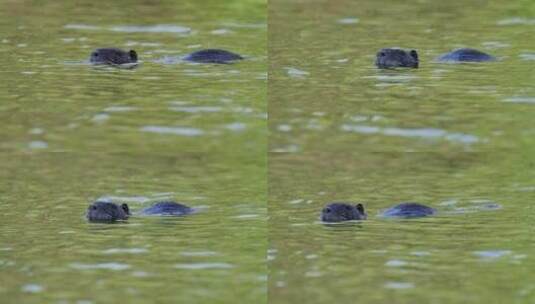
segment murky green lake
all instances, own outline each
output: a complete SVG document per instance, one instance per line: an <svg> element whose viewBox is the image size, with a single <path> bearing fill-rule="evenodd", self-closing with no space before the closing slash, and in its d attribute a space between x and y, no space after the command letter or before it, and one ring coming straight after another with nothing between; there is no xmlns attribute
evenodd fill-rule
<svg viewBox="0 0 535 304"><path fill-rule="evenodd" d="M0 132L0 302L7 303L333 303L530 303L535 301L533 228L535 191L535 128L532 120L535 113L535 43L533 39L535 4L531 1L383 1L271 0L268 8L265 0L203 1L56 1L50 2L22 0L0 3L0 118L3 123ZM128 203L134 214L127 222L112 224L89 224L83 216L89 203L99 199ZM134 70L90 66L87 62L91 50L102 46L136 50L141 62ZM367 221L327 225L318 220L321 208L329 201L363 202L368 213ZM420 69L377 70L374 66L375 53L385 46L418 50ZM245 61L227 65L200 65L183 62L180 57L203 48L224 48L245 56ZM435 217L399 221L378 216L382 210L401 201L418 201L439 210ZM498 61L481 64L442 64L433 59L459 46L476 48L496 56ZM175 200L199 209L195 215L177 218L140 216L137 212L159 200Z"/></svg>
<svg viewBox="0 0 535 304"><path fill-rule="evenodd" d="M502 1L483 6L481 1L424 1L400 2L386 1L286 1L273 0L270 5L270 150L276 152L295 152L396 151L400 152L423 151L493 151L497 149L518 149L535 144L532 121L535 99L533 66L535 62L535 44L531 38L535 5L529 1ZM384 47L399 47L418 50L420 59L420 69L379 70L374 65L376 51ZM446 64L433 62L440 55L458 47L478 48L495 56L500 60L487 64Z"/></svg>
<svg viewBox="0 0 535 304"><path fill-rule="evenodd" d="M274 303L355 303L520 303L530 303L535 297L532 269L534 265L533 228L534 217L532 203L535 197L533 161L528 153L520 155L476 153L349 153L270 154L270 167L269 225L270 247L268 256L269 280L269 299ZM320 209L329 201L363 202L368 212L368 220L356 223L326 225L319 221ZM423 219L402 220L388 219L378 216L381 211L401 201L415 201L424 203L438 210L437 216Z"/></svg>
<svg viewBox="0 0 535 304"><path fill-rule="evenodd" d="M270 4L269 31L270 47L269 130L269 205L268 297L271 303L529 303L535 302L533 223L535 133L533 118L535 113L534 64L535 45L532 38L535 7L532 1L404 1L290 1L272 0ZM321 208L330 201L363 202L368 212L368 221L326 226L318 221ZM421 68L382 71L374 68L375 52L384 47L399 47L419 50ZM420 201L437 209L437 216L423 219L395 220L379 217L381 210L403 201ZM483 64L441 64L433 61L440 54L459 47L476 48L497 56L499 61Z"/></svg>
<svg viewBox="0 0 535 304"><path fill-rule="evenodd" d="M234 302L265 303L267 274L265 255L267 249L266 166L266 142L267 25L265 1L114 1L110 2L30 1L3 1L0 8L0 118L3 123L0 132L0 223L0 296L2 303L226 303ZM125 224L89 224L83 217L88 204L99 198L128 203L134 213L158 200L171 199L199 208L199 213L183 218L158 218L134 216ZM142 62L136 69L94 68L86 63L92 49L111 46L136 50ZM223 48L245 55L246 61L229 65L197 65L180 62L179 57L201 48Z"/></svg>

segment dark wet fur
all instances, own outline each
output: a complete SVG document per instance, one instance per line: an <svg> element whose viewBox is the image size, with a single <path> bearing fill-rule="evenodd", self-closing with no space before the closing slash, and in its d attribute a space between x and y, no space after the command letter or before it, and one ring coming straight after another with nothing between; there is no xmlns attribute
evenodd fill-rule
<svg viewBox="0 0 535 304"><path fill-rule="evenodd" d="M174 202L168 201L166 202L159 202L150 207L144 209L140 212L145 215L162 215L179 216L189 214L193 212L193 209L187 206Z"/></svg>
<svg viewBox="0 0 535 304"><path fill-rule="evenodd" d="M90 205L87 210L86 216L89 221L94 222L113 222L119 220L126 220L130 215L129 209L127 204L118 205L110 202L101 202L97 201Z"/></svg>
<svg viewBox="0 0 535 304"><path fill-rule="evenodd" d="M376 53L376 66L379 68L392 68L401 67L418 68L419 64L418 53L414 50L407 51L400 49L385 48Z"/></svg>
<svg viewBox="0 0 535 304"><path fill-rule="evenodd" d="M101 48L97 49L91 53L90 62L93 64L104 64L117 65L131 63L136 63L138 59L137 53L134 50L126 51L116 48Z"/></svg>
<svg viewBox="0 0 535 304"><path fill-rule="evenodd" d="M346 203L331 203L323 208L320 219L325 222L338 222L354 220L363 220L367 218L367 215L362 204L353 205Z"/></svg>
<svg viewBox="0 0 535 304"><path fill-rule="evenodd" d="M447 62L479 62L492 61L497 60L493 56L477 50L468 48L460 48L462 49L457 49L451 52L442 55L436 60Z"/></svg>
<svg viewBox="0 0 535 304"><path fill-rule="evenodd" d="M435 214L436 210L430 207L417 203L406 202L408 203L401 203L384 211L382 215L386 217L398 217L407 218L422 217L429 216Z"/></svg>
<svg viewBox="0 0 535 304"><path fill-rule="evenodd" d="M184 60L200 63L210 63L225 64L230 63L237 60L241 60L244 58L239 55L225 50L215 49L206 49L204 50L200 50L192 53L184 57Z"/></svg>

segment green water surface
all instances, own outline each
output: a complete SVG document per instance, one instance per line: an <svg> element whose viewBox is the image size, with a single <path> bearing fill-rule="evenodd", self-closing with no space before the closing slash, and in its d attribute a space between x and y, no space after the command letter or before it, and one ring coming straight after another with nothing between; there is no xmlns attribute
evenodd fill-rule
<svg viewBox="0 0 535 304"><path fill-rule="evenodd" d="M267 274L265 255L267 247L266 202L266 117L267 43L266 2L239 1L5 1L0 4L0 118L2 125L0 132L0 223L0 298L2 303L183 303L265 303ZM90 224L83 218L87 205L97 199L128 203L134 214L126 224ZM116 47L136 50L142 63L135 69L95 68L87 64L90 52L98 47ZM223 48L242 54L247 60L231 65L195 65L180 61L181 56L203 48ZM135 213L159 200L176 200L200 210L190 217L178 218L142 217Z"/></svg>
<svg viewBox="0 0 535 304"><path fill-rule="evenodd" d="M531 303L535 301L533 232L535 189L535 131L533 119L535 113L533 20L535 5L529 1L285 1L270 1L269 158L269 298L271 303ZM319 221L320 210L331 201L363 202L368 214L368 221L327 226ZM386 46L418 50L420 69L379 70L374 65L376 51ZM380 216L381 211L402 201L417 201L437 209L437 217L410 220L387 219ZM441 54L459 47L476 48L496 56L497 62L475 64L442 64L433 60Z"/></svg>

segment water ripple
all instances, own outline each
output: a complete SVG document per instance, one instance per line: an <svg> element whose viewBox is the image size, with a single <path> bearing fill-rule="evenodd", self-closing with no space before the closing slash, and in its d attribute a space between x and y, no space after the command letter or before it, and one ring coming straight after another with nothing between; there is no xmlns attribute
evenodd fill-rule
<svg viewBox="0 0 535 304"><path fill-rule="evenodd" d="M478 137L476 136L464 133L453 133L441 129L431 128L407 129L390 127L384 128L366 125L361 125L343 124L340 130L351 132L366 134L380 134L389 136L410 137L417 137L429 139L445 139L449 141L467 144L472 144L480 141Z"/></svg>
<svg viewBox="0 0 535 304"><path fill-rule="evenodd" d="M127 264L110 262L110 263L87 264L79 263L74 263L70 264L70 267L76 269L80 270L101 269L112 270L117 271L129 269L131 266Z"/></svg>
<svg viewBox="0 0 535 304"><path fill-rule="evenodd" d="M229 269L233 268L233 265L226 263L190 263L188 264L176 264L175 263L174 268L181 269L193 270L212 269Z"/></svg>
<svg viewBox="0 0 535 304"><path fill-rule="evenodd" d="M82 30L106 30L118 32L135 33L178 33L183 34L191 32L191 28L176 25L162 24L155 25L149 26L129 25L125 25L108 27L103 27L85 24L68 24L63 27L67 29Z"/></svg>
<svg viewBox="0 0 535 304"><path fill-rule="evenodd" d="M140 129L140 130L144 132L147 132L163 134L168 134L184 136L192 137L204 135L205 133L203 130L195 128L185 127L179 127L157 126L145 126Z"/></svg>
<svg viewBox="0 0 535 304"><path fill-rule="evenodd" d="M104 250L103 253L106 254L125 254L123 253L132 254L139 254L148 252L149 251L145 248L109 248L111 249Z"/></svg>
<svg viewBox="0 0 535 304"><path fill-rule="evenodd" d="M26 284L20 289L24 292L31 293L38 293L44 290L44 289L41 285L35 284Z"/></svg>
<svg viewBox="0 0 535 304"><path fill-rule="evenodd" d="M515 103L522 103L535 104L535 97L525 97L515 96L517 97L512 97L506 98L503 100L504 102Z"/></svg>

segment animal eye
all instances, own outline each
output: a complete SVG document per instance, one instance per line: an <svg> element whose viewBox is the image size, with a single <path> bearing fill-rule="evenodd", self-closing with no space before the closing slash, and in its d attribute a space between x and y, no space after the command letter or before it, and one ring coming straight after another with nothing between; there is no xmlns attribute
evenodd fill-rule
<svg viewBox="0 0 535 304"><path fill-rule="evenodd" d="M386 53L384 52L380 52L380 56L382 57L386 56Z"/></svg>
<svg viewBox="0 0 535 304"><path fill-rule="evenodd" d="M324 209L325 214L326 213L330 213L331 211L331 209L327 207L327 208Z"/></svg>
<svg viewBox="0 0 535 304"><path fill-rule="evenodd" d="M97 210L97 207L95 206L90 207L93 209L91 210Z"/></svg>
<svg viewBox="0 0 535 304"><path fill-rule="evenodd" d="M98 57L98 53L93 53L93 56Z"/></svg>

